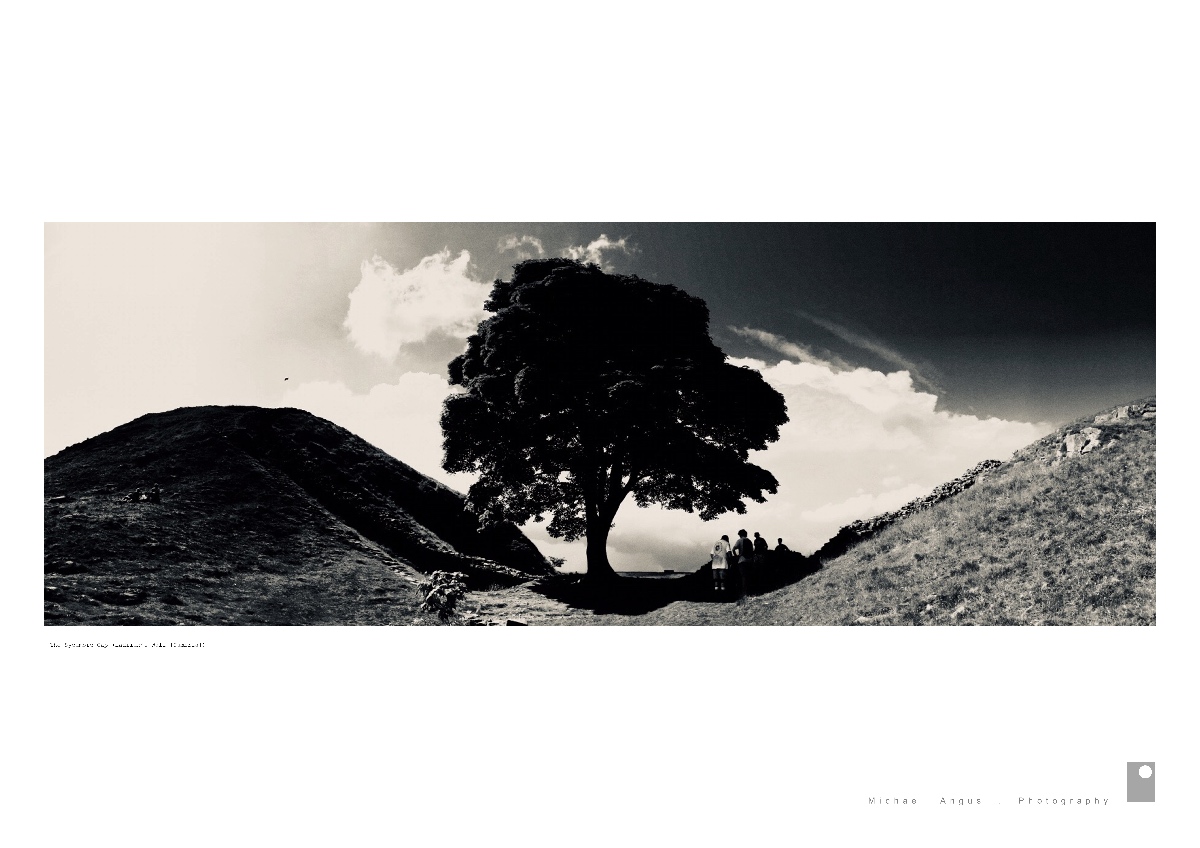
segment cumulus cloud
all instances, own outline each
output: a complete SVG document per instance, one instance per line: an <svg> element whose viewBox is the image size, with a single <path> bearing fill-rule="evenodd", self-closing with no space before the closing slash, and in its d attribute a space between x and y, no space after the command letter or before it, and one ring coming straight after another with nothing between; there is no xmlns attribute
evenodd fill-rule
<svg viewBox="0 0 1200 848"><path fill-rule="evenodd" d="M350 304L344 323L351 340L359 350L392 361L404 345L421 342L437 334L465 339L473 332L485 313L483 306L491 286L471 278L469 270L470 254L464 250L454 258L448 249L422 259L414 268L400 271L377 255L361 264L361 281L349 295Z"/></svg>
<svg viewBox="0 0 1200 848"><path fill-rule="evenodd" d="M805 550L819 546L843 524L893 509L988 458L1007 459L1012 452L1050 431L1052 425L984 418L936 410L937 396L917 389L908 371L886 373L865 368L837 371L825 365L785 360L772 364L754 360L731 360L759 371L786 399L789 417L777 441L754 460L773 472L780 481L779 493L765 504L750 506L750 514L761 520L770 520L788 529Z"/></svg>
<svg viewBox="0 0 1200 848"><path fill-rule="evenodd" d="M713 541L723 533L733 537L740 528L760 532L773 545L779 536L794 550L813 551L850 521L886 512L926 493L986 458L1002 459L1053 429L1049 423L1037 424L937 411L937 395L918 389L905 369L889 373L863 368L842 369L785 340L775 337L787 358L773 362L757 359L730 359L733 364L757 369L786 399L790 421L781 428L779 440L750 458L776 475L780 489L763 504L749 503L746 515L731 514L706 523L693 514L654 507L641 510L630 499L622 506L609 539L609 558L618 570L694 569L704 561ZM377 385L366 394L356 394L341 383L304 383L286 392L281 404L303 408L343 426L424 473L464 493L474 479L469 475L450 475L441 470L440 404L453 390L442 376L411 371L394 383ZM566 558L568 569L583 570L586 566L584 541L567 543L549 538L542 523L522 528L546 555Z"/></svg>
<svg viewBox="0 0 1200 848"><path fill-rule="evenodd" d="M410 372L401 376L396 383L376 385L366 394L355 393L341 382L306 382L286 390L279 405L304 409L347 429L424 474L440 481L463 493L474 480L473 475L450 474L442 470L442 436L440 426L441 405L452 389L443 377L428 373Z"/></svg>
<svg viewBox="0 0 1200 848"><path fill-rule="evenodd" d="M601 234L598 238L592 241L585 246L568 246L562 253L567 258L586 261L597 265L606 271L611 272L615 269L611 261L605 258L606 254L621 254L625 256L632 256L638 252L638 248L623 237L617 240L612 240L606 234Z"/></svg>
<svg viewBox="0 0 1200 848"><path fill-rule="evenodd" d="M517 260L523 260L544 257L546 253L543 243L536 237L528 235L518 236L514 234L501 238L498 242L497 249L499 253L515 252Z"/></svg>
<svg viewBox="0 0 1200 848"><path fill-rule="evenodd" d="M1007 459L1013 451L1048 433L1053 426L937 411L937 395L917 389L909 371L884 372L863 368L840 369L803 347L772 336L781 352L792 357L772 363L755 359L730 359L733 364L755 369L786 398L790 421L781 428L779 440L750 458L773 473L779 481L778 493L762 504L748 503L746 515L729 514L707 524L692 514L656 508L641 509L628 501L617 515L608 550L615 568L621 569L693 569L702 563L713 541L722 534L733 536L740 529L761 533L773 545L780 536L793 549L811 553L849 522L892 510L952 479L985 458ZM583 569L586 563L582 546L564 548L570 568Z"/></svg>

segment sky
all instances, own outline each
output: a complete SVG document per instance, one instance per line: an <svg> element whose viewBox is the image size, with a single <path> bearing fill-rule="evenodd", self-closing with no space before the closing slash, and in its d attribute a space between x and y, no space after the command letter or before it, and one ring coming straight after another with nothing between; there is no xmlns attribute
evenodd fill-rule
<svg viewBox="0 0 1200 848"><path fill-rule="evenodd" d="M681 288L709 303L711 335L733 362L757 369L786 397L790 419L776 444L751 458L780 480L779 493L739 514L704 523L689 513L623 505L608 545L617 570L696 567L715 538L744 528L810 553L847 522L898 507L987 458L1001 459L1063 423L1155 392L1155 225L941 225L617 224L47 224L45 230L45 455L151 412L213 403L301 407L345 427L419 470L464 492L472 478L442 472L438 415L449 388L445 368L478 325L490 284L526 257L569 256ZM532 523L524 528L545 554L565 558L569 568L583 568L583 542L563 544Z"/></svg>

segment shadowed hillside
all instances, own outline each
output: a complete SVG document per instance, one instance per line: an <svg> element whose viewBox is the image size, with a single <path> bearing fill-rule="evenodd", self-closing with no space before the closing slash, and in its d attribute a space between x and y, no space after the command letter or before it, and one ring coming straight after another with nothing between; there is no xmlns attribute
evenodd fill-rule
<svg viewBox="0 0 1200 848"><path fill-rule="evenodd" d="M354 623L409 623L418 602L414 586L418 571L445 570L464 572L472 586L511 585L552 570L534 546L511 524L481 531L459 495L329 422L299 410L246 407L198 407L148 415L45 459L45 623L133 624Z"/></svg>
<svg viewBox="0 0 1200 848"><path fill-rule="evenodd" d="M588 624L803 624L1150 625L1155 623L1155 459L1156 407L1152 399L1079 420L1028 446L952 496L888 523L813 574L791 586L724 607L680 601L640 617L596 616Z"/></svg>

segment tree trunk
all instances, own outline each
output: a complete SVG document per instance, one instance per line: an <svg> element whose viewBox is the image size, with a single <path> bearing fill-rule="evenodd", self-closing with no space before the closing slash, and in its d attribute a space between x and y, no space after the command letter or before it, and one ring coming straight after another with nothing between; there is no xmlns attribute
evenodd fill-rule
<svg viewBox="0 0 1200 848"><path fill-rule="evenodd" d="M609 561L606 548L607 539L611 525L611 520L592 522L588 529L586 537L586 548L587 568L586 577L589 582L598 582L607 581L617 576Z"/></svg>

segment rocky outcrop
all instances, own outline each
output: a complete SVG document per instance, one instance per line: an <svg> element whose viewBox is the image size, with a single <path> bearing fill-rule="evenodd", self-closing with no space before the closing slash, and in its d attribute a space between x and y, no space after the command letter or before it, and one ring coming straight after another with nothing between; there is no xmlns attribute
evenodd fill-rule
<svg viewBox="0 0 1200 848"><path fill-rule="evenodd" d="M1156 404L1153 396L1136 402L1114 407L1104 412L1075 421L1015 452L1012 459L1013 463L1030 462L1054 466L1065 461L1074 461L1096 455L1097 451L1110 449L1117 442L1133 432L1156 427Z"/></svg>
<svg viewBox="0 0 1200 848"><path fill-rule="evenodd" d="M1078 454L1087 453L1104 445L1102 437L1104 432L1098 427L1087 427L1075 433L1067 434L1060 443L1057 451L1060 458L1068 454Z"/></svg>
<svg viewBox="0 0 1200 848"><path fill-rule="evenodd" d="M985 460L958 477L936 487L929 495L913 500L896 510L864 520L859 520L841 528L838 533L813 555L814 559L824 561L840 556L850 548L875 535L887 526L933 506L968 489L1002 463L996 460Z"/></svg>
<svg viewBox="0 0 1200 848"><path fill-rule="evenodd" d="M1155 401L1151 400L1144 403L1132 404L1118 407L1113 410L1095 416L1094 423L1098 424L1110 422L1141 418L1156 418L1156 406Z"/></svg>
<svg viewBox="0 0 1200 848"><path fill-rule="evenodd" d="M1109 447L1122 436L1128 426L1137 422L1156 419L1156 405L1154 399L1145 402L1123 405L1095 416L1090 425L1077 423L1060 432L1053 441L1053 451L1048 460L1050 464L1055 465L1065 460Z"/></svg>

